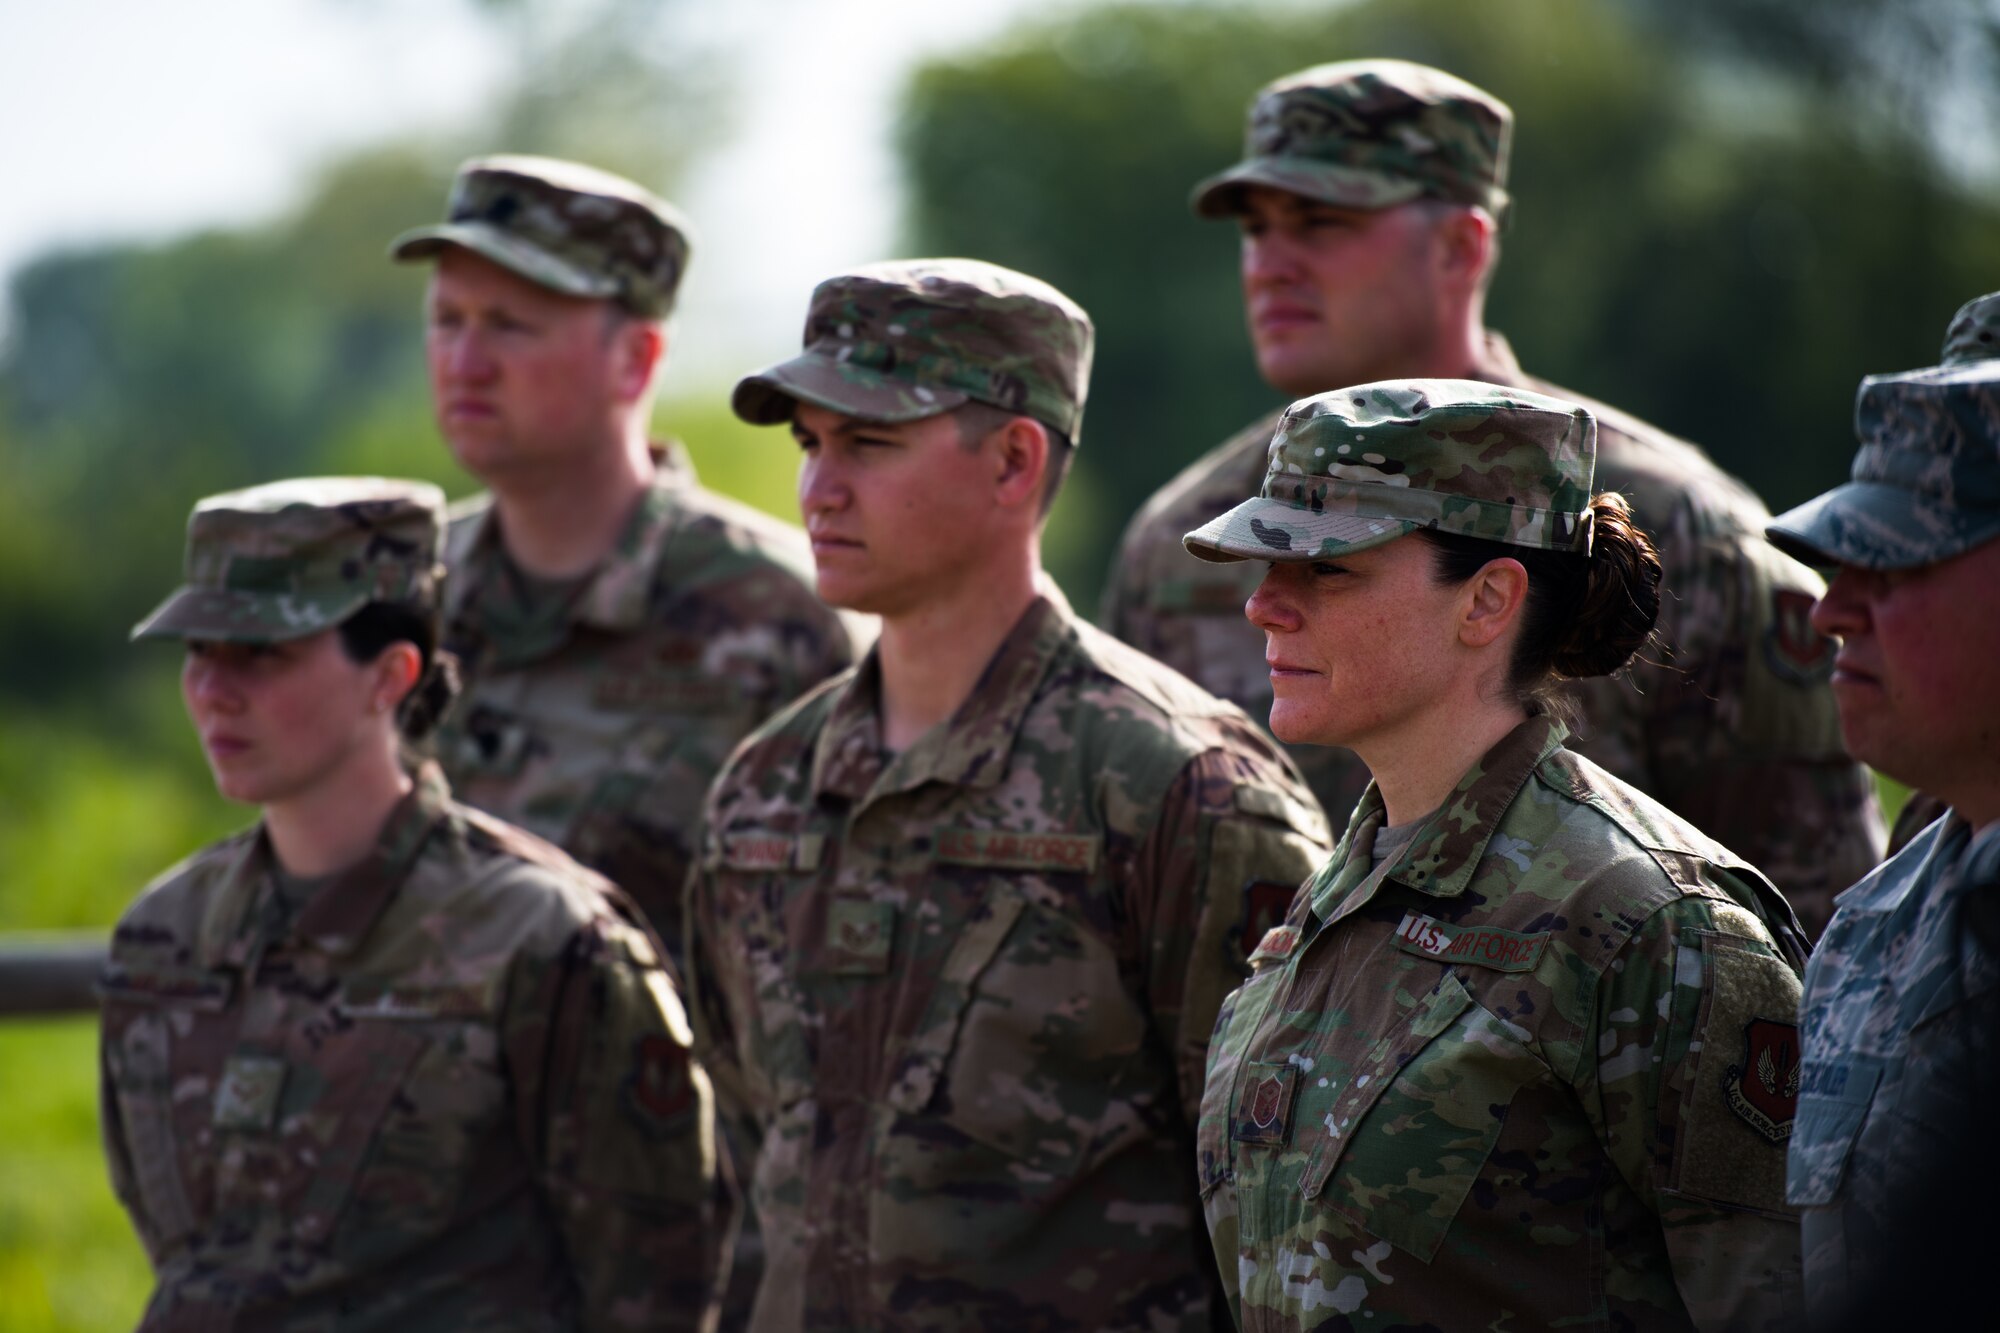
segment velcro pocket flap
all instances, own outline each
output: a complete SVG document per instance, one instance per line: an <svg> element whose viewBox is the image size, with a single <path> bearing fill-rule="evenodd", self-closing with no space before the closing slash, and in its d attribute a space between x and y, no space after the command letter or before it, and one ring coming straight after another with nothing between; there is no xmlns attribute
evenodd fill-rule
<svg viewBox="0 0 2000 1333"><path fill-rule="evenodd" d="M925 1016L905 1045L899 1068L884 1098L889 1105L907 1114L917 1114L932 1101L978 978L990 964L1027 905L1019 890L995 880L944 960Z"/></svg>

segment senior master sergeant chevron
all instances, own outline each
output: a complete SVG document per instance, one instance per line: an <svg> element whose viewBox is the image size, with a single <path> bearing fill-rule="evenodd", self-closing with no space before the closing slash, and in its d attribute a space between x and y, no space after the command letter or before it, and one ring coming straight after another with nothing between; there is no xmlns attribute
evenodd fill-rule
<svg viewBox="0 0 2000 1333"><path fill-rule="evenodd" d="M777 717L735 754L710 796L687 951L703 1014L725 1025L702 1044L750 1091L764 1133L754 1192L768 1251L752 1329L1209 1329L1219 1313L1195 1189L1193 1130L1207 1040L1220 1000L1244 972L1244 925L1272 897L1282 906L1325 849L1327 829L1309 792L1277 747L1240 711L1075 619L1039 569L1038 533L1078 435L1092 346L1086 314L1046 283L972 260L874 265L824 281L812 298L803 354L743 380L733 402L747 420L789 423L805 455L799 490L823 594L833 604L882 614L882 639L864 662Z"/></svg>
<svg viewBox="0 0 2000 1333"><path fill-rule="evenodd" d="M1251 108L1245 160L1197 187L1193 205L1203 217L1236 219L1242 230L1242 284L1252 340L1263 377L1289 399L1380 379L1453 375L1546 393L1587 407L1599 423L1598 487L1623 494L1656 544L1666 573L1659 626L1665 651L1644 651L1621 676L1578 683L1584 724L1571 744L1770 874L1815 934L1830 913L1829 898L1878 860L1884 836L1868 773L1842 753L1827 681L1833 647L1806 622L1818 579L1759 540L1767 513L1756 497L1697 448L1632 417L1526 375L1503 337L1483 327L1484 292L1497 259L1513 113L1496 98L1448 73L1398 60L1364 60L1312 67L1262 89ZM1260 565L1205 565L1182 550L1182 535L1257 490L1276 416L1258 422L1191 465L1141 509L1121 543L1100 617L1106 628L1264 720L1272 701L1260 637L1241 615ZM1336 826L1345 821L1368 775L1345 749L1294 750Z"/></svg>

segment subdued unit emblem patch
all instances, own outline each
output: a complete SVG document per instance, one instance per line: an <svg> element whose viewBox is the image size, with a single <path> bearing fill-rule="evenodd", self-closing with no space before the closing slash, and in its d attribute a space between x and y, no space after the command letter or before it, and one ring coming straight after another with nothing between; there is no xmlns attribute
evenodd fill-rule
<svg viewBox="0 0 2000 1333"><path fill-rule="evenodd" d="M1278 1145L1287 1142L1290 1112L1299 1070L1288 1064L1253 1064L1247 1067L1231 1128L1231 1136L1236 1142Z"/></svg>
<svg viewBox="0 0 2000 1333"><path fill-rule="evenodd" d="M1723 1093L1732 1110L1762 1136L1774 1144L1786 1142L1792 1134L1801 1076L1801 1053L1797 1024L1754 1018L1744 1028L1745 1051L1743 1064L1729 1066L1723 1081Z"/></svg>

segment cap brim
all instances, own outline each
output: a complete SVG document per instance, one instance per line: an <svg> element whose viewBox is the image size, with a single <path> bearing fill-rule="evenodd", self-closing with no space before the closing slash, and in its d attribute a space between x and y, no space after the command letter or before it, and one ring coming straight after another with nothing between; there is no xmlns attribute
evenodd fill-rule
<svg viewBox="0 0 2000 1333"><path fill-rule="evenodd" d="M1943 561L2000 536L2000 514L1960 512L1933 502L1903 487L1874 482L1849 482L1787 511L1766 525L1766 535L1778 548L1803 561L1820 565L1841 564L1876 570L1908 569Z"/></svg>
<svg viewBox="0 0 2000 1333"><path fill-rule="evenodd" d="M535 283L567 295L590 298L609 298L618 295L619 285L615 278L583 268L513 235L481 222L437 224L408 231L393 240L389 253L395 262L413 262L432 259L448 247L457 246L471 251Z"/></svg>
<svg viewBox="0 0 2000 1333"><path fill-rule="evenodd" d="M1198 184L1189 200L1196 215L1213 220L1234 217L1242 211L1241 192L1251 185L1282 190L1336 206L1373 210L1391 207L1420 197L1425 191L1418 181L1304 158L1258 157L1247 160Z"/></svg>
<svg viewBox="0 0 2000 1333"><path fill-rule="evenodd" d="M160 638L193 639L232 642L281 642L305 637L339 625L367 602L366 594L356 593L325 600L289 595L206 588L181 587L131 630L131 639Z"/></svg>
<svg viewBox="0 0 2000 1333"><path fill-rule="evenodd" d="M1183 545L1196 557L1216 563L1252 560L1292 562L1326 559L1383 545L1424 525L1408 519L1341 512L1320 512L1260 496L1245 502L1183 537Z"/></svg>
<svg viewBox="0 0 2000 1333"><path fill-rule="evenodd" d="M894 423L916 420L954 409L972 400L959 390L913 384L872 369L810 351L743 378L734 389L730 404L737 415L750 424L767 425L790 420L799 401L865 420Z"/></svg>

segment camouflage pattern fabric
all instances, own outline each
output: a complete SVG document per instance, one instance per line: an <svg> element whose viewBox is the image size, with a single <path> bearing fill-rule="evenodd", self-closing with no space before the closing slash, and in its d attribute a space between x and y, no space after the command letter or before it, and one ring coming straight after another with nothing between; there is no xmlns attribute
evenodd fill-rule
<svg viewBox="0 0 2000 1333"><path fill-rule="evenodd" d="M730 1209L718 1190L709 1083L690 1053L686 1019L653 938L615 889L542 842L454 803L432 768L388 820L372 855L290 910L277 890L268 843L257 829L206 849L153 883L118 923L103 987L102 1124L114 1188L133 1218L159 1279L142 1330L415 1330L694 1329L706 1323L726 1259Z"/></svg>
<svg viewBox="0 0 2000 1333"><path fill-rule="evenodd" d="M1300 400L1285 411L1271 440L1266 473L1257 495L1184 536L1186 549L1204 560L1314 560L1377 547L1422 527L1536 549L1587 553L1596 425L1586 410L1552 398L1474 381L1414 379L1359 385Z"/></svg>
<svg viewBox="0 0 2000 1333"><path fill-rule="evenodd" d="M1491 334L1471 377L1581 404L1598 422L1598 457L1593 487L1623 494L1660 551L1664 575L1658 642L1618 676L1578 683L1576 694L1583 722L1571 747L1648 794L1764 870L1784 890L1814 935L1830 917L1832 895L1868 872L1879 860L1884 830L1871 779L1844 751L1829 685L1834 645L1812 630L1807 616L1824 585L1811 571L1774 551L1760 536L1769 516L1752 493L1694 446L1603 404L1525 375L1502 337ZM1242 607L1264 572L1258 563L1208 564L1189 555L1182 535L1259 491L1277 417L1257 422L1187 468L1140 509L1123 537L1099 611L1104 628L1266 722L1272 704L1262 634L1244 620ZM1365 767L1346 749L1298 745L1290 750L1333 819L1345 820L1369 780Z"/></svg>
<svg viewBox="0 0 2000 1333"><path fill-rule="evenodd" d="M845 622L813 595L807 546L800 531L700 488L681 450L662 452L657 478L604 562L581 584L567 610L547 620L518 614L521 599L489 501L484 495L455 508L448 536L447 644L461 659L466 687L440 729L437 755L464 801L537 833L618 883L675 948L680 940L681 891L690 865L702 795L734 745L778 708L854 660L854 643Z"/></svg>
<svg viewBox="0 0 2000 1333"><path fill-rule="evenodd" d="M273 642L305 637L336 626L371 600L433 602L443 570L438 551L444 504L443 492L428 484L368 477L327 477L289 480L209 497L196 504L187 528L184 583L132 630L132 638L162 637L228 641Z"/></svg>
<svg viewBox="0 0 2000 1333"><path fill-rule="evenodd" d="M806 322L803 353L742 379L731 400L737 414L754 425L788 421L797 399L871 421L900 422L928 417L975 400L1034 418L1075 444L1079 439L1093 349L1093 329L1088 315L1060 291L1025 274L971 259L930 259L872 264L825 280L814 291Z"/></svg>
<svg viewBox="0 0 2000 1333"><path fill-rule="evenodd" d="M1632 788L1564 749L1558 723L1530 717L1477 762L1401 853L1373 860L1385 807L1371 786L1332 857L1252 955L1253 977L1226 1002L1215 1030L1199 1127L1199 1172L1207 1222L1243 1330L1558 1328L1755 1330L1794 1327L1801 1303L1797 1221L1783 1208L1784 1156L1800 1062L1795 1016L1805 944L1783 901L1757 872Z"/></svg>
<svg viewBox="0 0 2000 1333"><path fill-rule="evenodd" d="M1260 90L1252 105L1242 162L1198 185L1191 200L1198 215L1218 219L1238 212L1244 186L1267 186L1343 207L1380 210L1425 196L1485 208L1498 219L1507 209L1505 183L1513 126L1512 110L1485 91L1440 70L1399 60L1371 59L1321 65L1282 78Z"/></svg>
<svg viewBox="0 0 2000 1333"><path fill-rule="evenodd" d="M819 690L756 734L720 777L709 799L703 863L690 888L692 986L718 1024L703 1040L721 1079L746 1088L764 1133L753 1196L766 1236L767 1267L751 1329L1209 1330L1216 1308L1190 1164L1205 1047L1221 998L1245 973L1246 941L1282 913L1326 846L1327 828L1294 770L1239 712L1038 598L953 719L896 756L882 752L877 659Z"/></svg>
<svg viewBox="0 0 2000 1333"><path fill-rule="evenodd" d="M1773 543L1803 558L1876 570L1906 569L1940 562L2000 537L2000 365L1985 344L2000 321L2000 295L1981 298L1961 310L1947 334L1944 364L1903 373L1865 376L1856 395L1855 430L1860 442L1848 482L1772 520L1766 529Z"/></svg>
<svg viewBox="0 0 2000 1333"><path fill-rule="evenodd" d="M391 257L400 262L431 260L450 245L462 246L531 281L572 296L610 300L645 318L664 319L671 311L689 256L690 225L673 207L627 179L582 164L543 157L500 155L471 159L460 166L451 189L445 223L406 231L391 244Z"/></svg>
<svg viewBox="0 0 2000 1333"><path fill-rule="evenodd" d="M1898 1252L1899 1229L1939 1199L1910 1197L1911 1184L1952 1174L1954 1155L1973 1151L1990 1124L1992 1106L1973 1095L2000 1058L2000 938L1971 924L1975 910L1993 918L1992 903L2000 893L2000 825L1975 832L1955 813L1923 830L1903 851L1840 897L1839 910L1807 969L1802 1019L1805 1060L1798 1121L1790 1146L1788 1199L1802 1208L1806 1285L1813 1317L1832 1323L1855 1295L1898 1288L1902 1275L1881 1268L1886 1255Z"/></svg>

